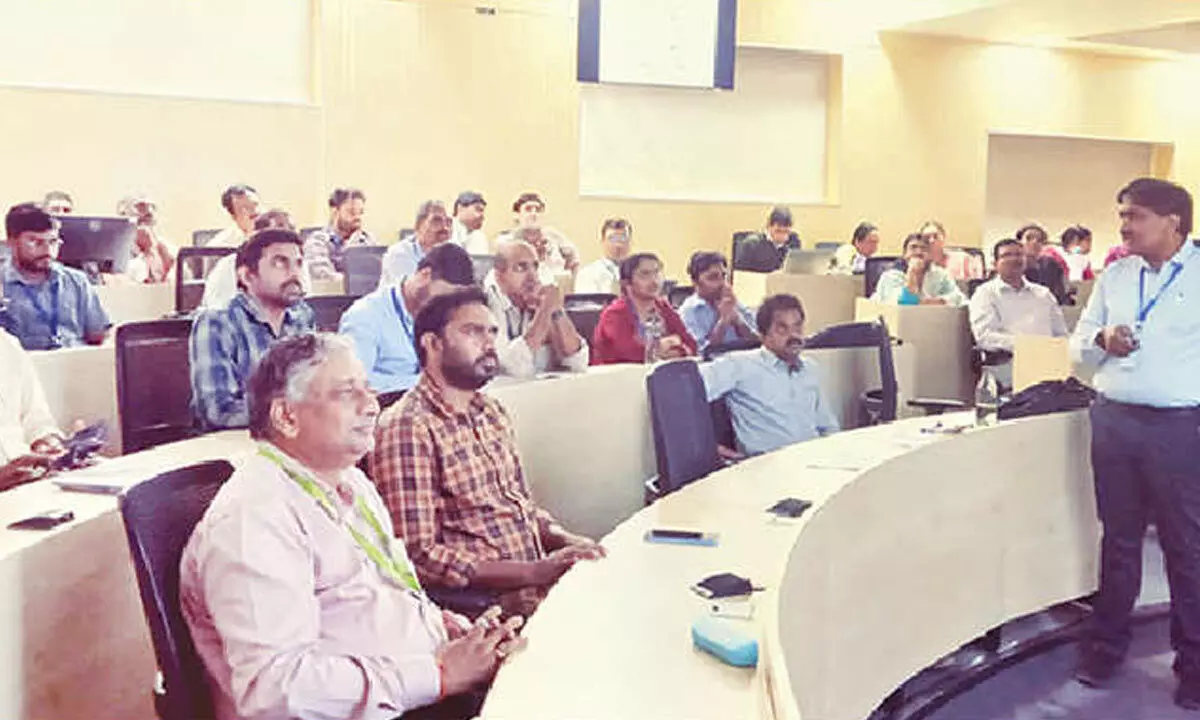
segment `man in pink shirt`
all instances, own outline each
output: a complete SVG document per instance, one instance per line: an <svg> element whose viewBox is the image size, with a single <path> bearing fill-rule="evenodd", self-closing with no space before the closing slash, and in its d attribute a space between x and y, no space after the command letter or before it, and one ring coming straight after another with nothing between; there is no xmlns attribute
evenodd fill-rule
<svg viewBox="0 0 1200 720"><path fill-rule="evenodd" d="M219 491L188 543L181 562L181 606L209 678L217 719L329 718L391 720L404 712L406 718L472 717L479 707L482 691L505 656L521 644L515 635L520 617L499 625L496 612L485 613L475 625L432 604L419 583L401 543L394 541L390 516L372 484L354 465L373 445L378 406L349 340L332 335L307 335L287 339L271 347L249 382L250 433L260 444Z"/></svg>

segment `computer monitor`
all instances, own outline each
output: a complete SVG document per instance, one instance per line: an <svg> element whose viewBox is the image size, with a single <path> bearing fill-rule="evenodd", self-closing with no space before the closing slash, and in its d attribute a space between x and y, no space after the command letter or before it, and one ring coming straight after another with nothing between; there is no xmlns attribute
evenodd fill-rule
<svg viewBox="0 0 1200 720"><path fill-rule="evenodd" d="M95 280L99 274L124 274L131 257L137 230L133 219L121 217L92 217L68 215L59 217L61 243L58 259L62 263L82 270Z"/></svg>
<svg viewBox="0 0 1200 720"><path fill-rule="evenodd" d="M836 251L824 249L816 250L792 249L787 254L783 268L784 272L791 274L827 274L833 266Z"/></svg>

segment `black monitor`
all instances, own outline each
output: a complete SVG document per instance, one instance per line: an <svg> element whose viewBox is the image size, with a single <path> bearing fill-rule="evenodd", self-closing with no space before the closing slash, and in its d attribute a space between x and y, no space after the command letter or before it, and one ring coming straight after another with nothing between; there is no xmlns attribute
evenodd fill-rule
<svg viewBox="0 0 1200 720"><path fill-rule="evenodd" d="M92 217L67 215L59 217L61 243L58 260L64 264L85 271L94 280L101 274L124 274L131 258L137 230L133 219L120 217Z"/></svg>

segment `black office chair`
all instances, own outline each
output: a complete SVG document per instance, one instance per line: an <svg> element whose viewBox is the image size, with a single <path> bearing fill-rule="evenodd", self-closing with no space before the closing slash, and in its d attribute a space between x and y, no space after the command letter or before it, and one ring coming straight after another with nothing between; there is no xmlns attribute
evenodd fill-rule
<svg viewBox="0 0 1200 720"><path fill-rule="evenodd" d="M407 391L405 390L398 390L378 394L377 399L381 412L387 409L401 399Z"/></svg>
<svg viewBox="0 0 1200 720"><path fill-rule="evenodd" d="M415 235L415 230L411 228L403 228L399 230L398 229L397 238L398 241L402 241L414 235Z"/></svg>
<svg viewBox="0 0 1200 720"><path fill-rule="evenodd" d="M204 229L193 231L192 235L193 247L204 247L210 240L222 231L219 229Z"/></svg>
<svg viewBox="0 0 1200 720"><path fill-rule="evenodd" d="M685 300L694 293L694 287L689 285L674 285L667 293L667 298L670 305L675 309L679 309Z"/></svg>
<svg viewBox="0 0 1200 720"><path fill-rule="evenodd" d="M564 299L564 309L578 332L585 342L591 343L603 309L615 299L617 295L604 293L590 293L588 294L569 294Z"/></svg>
<svg viewBox="0 0 1200 720"><path fill-rule="evenodd" d="M377 287L382 273L382 259L387 250L386 246L368 245L359 245L344 248L344 294L348 296L359 297L374 291Z"/></svg>
<svg viewBox="0 0 1200 720"><path fill-rule="evenodd" d="M823 241L815 243L814 248L817 250L838 250L844 243L833 241Z"/></svg>
<svg viewBox="0 0 1200 720"><path fill-rule="evenodd" d="M890 269L892 269L901 258L894 256L873 256L866 259L865 263L864 278L864 296L870 298L874 293L879 280L883 273Z"/></svg>
<svg viewBox="0 0 1200 720"><path fill-rule="evenodd" d="M615 300L617 295L609 293L573 293L565 296L564 301L564 308L570 308L571 306L592 307L603 308Z"/></svg>
<svg viewBox="0 0 1200 720"><path fill-rule="evenodd" d="M323 332L337 332L342 314L359 298L349 295L338 295L336 296L315 296L306 298L306 301L314 311L317 330Z"/></svg>
<svg viewBox="0 0 1200 720"><path fill-rule="evenodd" d="M186 314L196 309L201 304L208 274L220 259L236 252L236 248L184 247L179 249L176 262L175 281L175 307L177 313Z"/></svg>
<svg viewBox="0 0 1200 720"><path fill-rule="evenodd" d="M679 360L658 365L646 378L657 463L657 476L646 484L652 498L661 497L707 475L720 466L721 462L718 452L711 413L703 381L696 363L690 360Z"/></svg>
<svg viewBox="0 0 1200 720"><path fill-rule="evenodd" d="M165 473L126 490L119 498L120 509L161 678L161 689L155 689L155 711L161 720L207 720L213 717L212 701L204 670L183 616L180 601L180 561L186 543L219 489L234 471L232 465L224 460L216 460Z"/></svg>
<svg viewBox="0 0 1200 720"><path fill-rule="evenodd" d="M195 434L191 406L189 343L192 319L183 318L130 323L117 326L115 347L117 398L122 438L122 451L126 454L187 438Z"/></svg>
<svg viewBox="0 0 1200 720"><path fill-rule="evenodd" d="M897 418L898 386L892 349L893 341L883 320L879 319L874 321L847 323L830 326L808 338L804 346L809 349L868 347L877 348L881 387L864 392L861 398L861 410L860 425L875 425L893 421Z"/></svg>
<svg viewBox="0 0 1200 720"><path fill-rule="evenodd" d="M722 343L710 343L703 351L702 356L704 361L710 361L730 352L743 350L754 349L761 347L761 340L757 338L751 338L749 339L738 339L730 342Z"/></svg>

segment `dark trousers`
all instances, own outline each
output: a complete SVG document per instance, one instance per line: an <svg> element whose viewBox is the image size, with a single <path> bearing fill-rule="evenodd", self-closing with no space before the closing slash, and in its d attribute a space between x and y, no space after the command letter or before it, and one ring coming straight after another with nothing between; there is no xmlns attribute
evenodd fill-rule
<svg viewBox="0 0 1200 720"><path fill-rule="evenodd" d="M1200 680L1200 412L1194 409L1164 410L1122 404L1099 398L1091 409L1092 452L1097 508L1103 531L1100 566L1100 587L1095 599L1092 627L1084 651L1119 662L1124 657L1131 639L1130 616L1141 587L1143 542L1148 523L1154 521L1163 552L1171 594L1171 640L1177 654L1176 669L1188 678Z"/></svg>
<svg viewBox="0 0 1200 720"><path fill-rule="evenodd" d="M471 720L479 714L486 696L486 688L476 692L453 696L431 705L409 711L396 720Z"/></svg>

